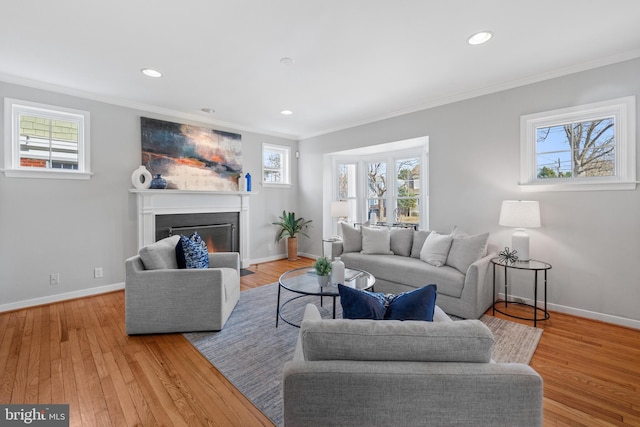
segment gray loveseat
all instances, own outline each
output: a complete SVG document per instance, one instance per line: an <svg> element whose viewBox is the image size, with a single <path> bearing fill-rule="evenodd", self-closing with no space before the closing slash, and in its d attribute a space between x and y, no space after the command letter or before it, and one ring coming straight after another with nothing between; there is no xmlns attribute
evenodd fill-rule
<svg viewBox="0 0 640 427"><path fill-rule="evenodd" d="M438 292L437 303L446 313L468 319L477 319L493 304L493 291L489 266L491 258L496 256L495 252L487 252L488 233L472 236L456 229L452 234L452 243L444 256L446 260L441 266L435 266L421 259L421 252L430 234L435 232L399 228L387 229L389 240L386 246L378 244L368 248L366 238L362 233L370 230L365 227L358 229L342 223L343 241L332 243L332 256L339 256L347 268L361 269L369 272L376 278L375 291L395 294L412 290L430 284L436 284Z"/></svg>
<svg viewBox="0 0 640 427"><path fill-rule="evenodd" d="M284 424L288 427L341 426L512 426L542 426L543 387L541 378L529 365L496 363L490 361L493 341L492 332L479 320L452 321L436 307L434 322L321 319L317 307L310 304L306 308L293 360L285 363L283 377Z"/></svg>

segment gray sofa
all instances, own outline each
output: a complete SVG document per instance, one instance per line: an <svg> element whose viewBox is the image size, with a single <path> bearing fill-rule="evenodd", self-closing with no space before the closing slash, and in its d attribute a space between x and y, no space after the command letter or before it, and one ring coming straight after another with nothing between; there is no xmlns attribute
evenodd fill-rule
<svg viewBox="0 0 640 427"><path fill-rule="evenodd" d="M209 268L203 269L178 269L175 253L175 246L180 236L174 236L162 240L140 250L140 254L125 260L125 309L127 334L142 334L221 330L238 302L240 294L240 265L239 254L218 252L208 254Z"/></svg>
<svg viewBox="0 0 640 427"><path fill-rule="evenodd" d="M495 363L490 360L494 336L480 320L452 321L437 308L434 322L322 319L316 307L310 304L306 308L293 360L285 363L283 377L284 426L342 426L512 426L541 426L543 421L543 390L541 377L528 365Z"/></svg>
<svg viewBox="0 0 640 427"><path fill-rule="evenodd" d="M454 230L450 250L443 265L436 266L424 261L420 258L422 249L428 237L432 232L424 230L400 229L388 229L389 237L388 250L364 251L363 244L362 229L358 229L342 223L343 241L332 243L332 256L341 258L346 267L361 269L369 272L376 278L375 291L395 294L413 290L428 284L436 284L438 292L437 303L448 314L469 319L479 318L493 303L493 291L489 266L491 258L496 256L495 252L487 250L488 232L482 235L470 236L459 230Z"/></svg>

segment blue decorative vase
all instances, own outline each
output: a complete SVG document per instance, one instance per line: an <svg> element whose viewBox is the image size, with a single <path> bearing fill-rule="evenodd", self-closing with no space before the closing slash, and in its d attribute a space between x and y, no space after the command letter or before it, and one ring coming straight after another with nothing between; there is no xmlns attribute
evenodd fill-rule
<svg viewBox="0 0 640 427"><path fill-rule="evenodd" d="M246 190L247 192L251 192L251 177L250 173L248 173L245 175L246 183Z"/></svg>
<svg viewBox="0 0 640 427"><path fill-rule="evenodd" d="M162 178L161 174L156 174L152 180L151 179L151 184L150 188L153 189L164 189L167 187L167 183L166 179Z"/></svg>

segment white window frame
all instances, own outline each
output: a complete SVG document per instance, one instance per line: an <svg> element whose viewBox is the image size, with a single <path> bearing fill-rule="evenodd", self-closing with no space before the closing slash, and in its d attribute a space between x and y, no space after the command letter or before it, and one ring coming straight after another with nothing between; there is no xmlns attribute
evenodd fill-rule
<svg viewBox="0 0 640 427"><path fill-rule="evenodd" d="M4 174L8 177L54 179L75 179L86 180L91 178L90 157L90 112L10 98L5 98L4 107L5 115L4 119L5 135L5 165ZM69 169L26 167L20 166L19 117L20 113L67 121L72 121L78 123L78 168L74 170Z"/></svg>
<svg viewBox="0 0 640 427"><path fill-rule="evenodd" d="M262 166L262 185L268 187L291 187L291 147L282 145L263 143L262 146L262 156L261 160ZM265 182L265 170L264 157L265 151L279 152L282 156L282 162L280 171L282 178L281 182Z"/></svg>
<svg viewBox="0 0 640 427"><path fill-rule="evenodd" d="M636 146L635 123L635 96L630 96L616 99L538 113L521 116L520 189L525 192L553 191L633 190L636 188ZM605 117L613 117L615 125L615 175L603 177L537 178L536 150L537 138L536 132L538 128L555 126L573 122L581 122L599 119Z"/></svg>

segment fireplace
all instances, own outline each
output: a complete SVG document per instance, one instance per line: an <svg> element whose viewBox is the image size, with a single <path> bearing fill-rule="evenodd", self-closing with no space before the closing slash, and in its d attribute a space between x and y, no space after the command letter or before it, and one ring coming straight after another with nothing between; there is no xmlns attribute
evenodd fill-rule
<svg viewBox="0 0 640 427"><path fill-rule="evenodd" d="M195 232L197 232L207 244L209 252L239 252L239 214L236 212L222 212L220 213L203 213L181 214L156 215L156 241L172 235L182 235L189 236Z"/></svg>
<svg viewBox="0 0 640 427"><path fill-rule="evenodd" d="M202 236L210 236L211 244L208 251L225 251L229 246L235 252L240 252L241 265L244 269L250 265L249 250L249 197L251 193L243 192L228 192L175 190L132 189L128 191L136 196L138 231L138 249L172 234L191 235L195 230ZM224 239L227 243L221 243Z"/></svg>

